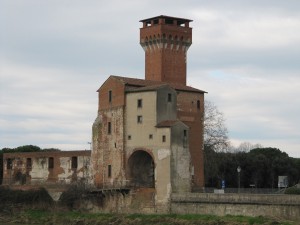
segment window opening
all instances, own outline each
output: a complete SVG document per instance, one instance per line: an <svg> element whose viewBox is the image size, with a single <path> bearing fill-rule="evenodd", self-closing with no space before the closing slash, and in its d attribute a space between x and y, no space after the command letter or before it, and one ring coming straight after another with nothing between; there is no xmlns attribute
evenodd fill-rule
<svg viewBox="0 0 300 225"><path fill-rule="evenodd" d="M55 158L52 157L48 158L48 167L49 169L53 169L54 167L54 159Z"/></svg>
<svg viewBox="0 0 300 225"><path fill-rule="evenodd" d="M164 134L162 137L162 142L166 142L166 136Z"/></svg>
<svg viewBox="0 0 300 225"><path fill-rule="evenodd" d="M108 122L108 134L111 134L111 122Z"/></svg>
<svg viewBox="0 0 300 225"><path fill-rule="evenodd" d="M27 158L26 161L26 167L28 168L32 168L32 159L31 158Z"/></svg>
<svg viewBox="0 0 300 225"><path fill-rule="evenodd" d="M76 157L72 157L71 164L71 168L73 169L77 169L78 165L78 158Z"/></svg>
<svg viewBox="0 0 300 225"><path fill-rule="evenodd" d="M109 90L109 103L113 102L112 101L112 92L113 91Z"/></svg>
<svg viewBox="0 0 300 225"><path fill-rule="evenodd" d="M142 99L138 99L137 102L137 106L138 108L142 108Z"/></svg>
<svg viewBox="0 0 300 225"><path fill-rule="evenodd" d="M137 123L142 123L143 118L142 117L140 114L138 117L137 115Z"/></svg>
<svg viewBox="0 0 300 225"><path fill-rule="evenodd" d="M112 175L112 166L110 165L108 165L108 177L110 178Z"/></svg>
<svg viewBox="0 0 300 225"><path fill-rule="evenodd" d="M172 102L172 94L170 93L168 93L168 102Z"/></svg>
<svg viewBox="0 0 300 225"><path fill-rule="evenodd" d="M197 109L200 109L200 100L197 100Z"/></svg>
<svg viewBox="0 0 300 225"><path fill-rule="evenodd" d="M13 165L13 160L10 158L8 158L7 161L7 168L8 170L12 169Z"/></svg>
<svg viewBox="0 0 300 225"><path fill-rule="evenodd" d="M151 134L149 134L149 139L153 139L153 135Z"/></svg>
<svg viewBox="0 0 300 225"><path fill-rule="evenodd" d="M131 135L128 135L128 140L131 140Z"/></svg>

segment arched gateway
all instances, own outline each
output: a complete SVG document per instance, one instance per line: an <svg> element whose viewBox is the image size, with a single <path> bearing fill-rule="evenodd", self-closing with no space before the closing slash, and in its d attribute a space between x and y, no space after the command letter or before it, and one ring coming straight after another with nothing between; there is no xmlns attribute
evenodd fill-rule
<svg viewBox="0 0 300 225"><path fill-rule="evenodd" d="M130 156L128 160L127 173L128 177L130 180L131 185L139 187L143 187L154 188L155 184L154 173L154 161L151 155L145 151L141 150L137 150L139 151L136 151Z"/></svg>

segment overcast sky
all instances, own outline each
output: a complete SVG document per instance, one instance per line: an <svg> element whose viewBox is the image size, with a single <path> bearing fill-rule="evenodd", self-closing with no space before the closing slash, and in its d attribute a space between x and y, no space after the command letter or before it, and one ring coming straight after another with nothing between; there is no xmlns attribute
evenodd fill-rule
<svg viewBox="0 0 300 225"><path fill-rule="evenodd" d="M51 147L66 150L89 149L92 125L97 115L97 90L110 74L144 79L144 52L139 43L139 29L142 25L139 20L161 15L180 17L193 20L193 43L188 52L188 85L207 91L206 99L212 101L225 116L231 143L236 146L243 142L258 143L266 147L276 147L294 157L300 158L300 8L300 0L233 0L215 1L189 0L185 1L155 0L106 1L100 0L53 0L49 1L33 0L0 0L0 148L31 144L46 148Z"/></svg>

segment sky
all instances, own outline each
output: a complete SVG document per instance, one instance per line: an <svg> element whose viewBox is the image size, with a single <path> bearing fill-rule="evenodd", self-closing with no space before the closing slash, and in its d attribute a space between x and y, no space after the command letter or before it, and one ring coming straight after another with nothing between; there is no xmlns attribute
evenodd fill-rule
<svg viewBox="0 0 300 225"><path fill-rule="evenodd" d="M81 150L90 148L92 125L97 115L97 90L110 75L125 76L144 79L144 52L139 43L139 30L142 26L140 20L156 16L163 15L185 18L193 20L190 25L193 29L193 43L188 52L187 59L187 85L207 91L206 100L213 102L224 115L230 142L234 147L244 142L278 148L293 157L300 158L300 4L300 0L228 0L220 1L188 0L184 1L156 0L105 1L101 0L53 0L49 1L31 0L0 0L0 149L6 147L11 148L31 144L44 148L58 148L64 150Z"/></svg>

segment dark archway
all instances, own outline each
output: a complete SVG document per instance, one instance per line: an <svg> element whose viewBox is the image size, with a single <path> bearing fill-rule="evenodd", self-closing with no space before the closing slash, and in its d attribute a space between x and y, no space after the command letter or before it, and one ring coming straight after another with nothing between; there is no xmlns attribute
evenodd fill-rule
<svg viewBox="0 0 300 225"><path fill-rule="evenodd" d="M140 150L138 150L132 154L128 160L128 174L130 181L131 185L139 187L145 187L154 188L155 184L154 179L154 162L152 156L148 153L144 151Z"/></svg>

